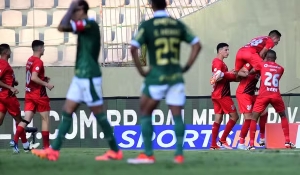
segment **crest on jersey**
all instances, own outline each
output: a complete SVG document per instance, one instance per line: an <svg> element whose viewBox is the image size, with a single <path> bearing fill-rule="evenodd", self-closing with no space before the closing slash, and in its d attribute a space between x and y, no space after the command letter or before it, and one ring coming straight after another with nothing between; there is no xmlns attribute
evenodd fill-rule
<svg viewBox="0 0 300 175"><path fill-rule="evenodd" d="M38 71L39 69L39 67L37 67L34 69Z"/></svg>
<svg viewBox="0 0 300 175"><path fill-rule="evenodd" d="M217 71L217 68L214 68L214 72Z"/></svg>
<svg viewBox="0 0 300 175"><path fill-rule="evenodd" d="M264 67L268 67L268 64L264 64Z"/></svg>
<svg viewBox="0 0 300 175"><path fill-rule="evenodd" d="M250 67L250 64L248 63L247 62L246 67Z"/></svg>

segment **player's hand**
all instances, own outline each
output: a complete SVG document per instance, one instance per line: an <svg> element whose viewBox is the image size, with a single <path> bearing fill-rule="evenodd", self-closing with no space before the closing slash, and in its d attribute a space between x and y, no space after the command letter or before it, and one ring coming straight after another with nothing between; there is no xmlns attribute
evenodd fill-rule
<svg viewBox="0 0 300 175"><path fill-rule="evenodd" d="M10 91L14 94L18 94L19 92L16 88L12 87L11 86Z"/></svg>
<svg viewBox="0 0 300 175"><path fill-rule="evenodd" d="M49 77L45 77L45 82L49 83L50 82L50 78Z"/></svg>
<svg viewBox="0 0 300 175"><path fill-rule="evenodd" d="M14 82L14 86L18 86L19 83L16 79Z"/></svg>
<svg viewBox="0 0 300 175"><path fill-rule="evenodd" d="M52 90L54 87L54 85L47 83L46 87L50 90Z"/></svg>

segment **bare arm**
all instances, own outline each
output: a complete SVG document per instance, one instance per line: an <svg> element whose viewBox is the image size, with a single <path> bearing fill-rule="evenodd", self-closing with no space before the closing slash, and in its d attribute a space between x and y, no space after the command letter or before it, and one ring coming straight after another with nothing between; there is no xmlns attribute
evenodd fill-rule
<svg viewBox="0 0 300 175"><path fill-rule="evenodd" d="M78 1L75 0L74 2L73 0L68 10L63 18L60 23L58 27L58 31L63 32L73 32L73 30L70 22L71 20L71 19L73 12L77 6L78 2Z"/></svg>
<svg viewBox="0 0 300 175"><path fill-rule="evenodd" d="M265 47L260 51L259 55L263 60L265 56L265 55L269 49L268 49Z"/></svg>
<svg viewBox="0 0 300 175"><path fill-rule="evenodd" d="M6 84L4 82L0 81L0 87L7 88L5 89L9 89L13 88L13 87Z"/></svg>
<svg viewBox="0 0 300 175"><path fill-rule="evenodd" d="M192 50L190 56L186 65L183 69L182 71L183 73L187 72L194 63L198 55L202 48L201 44L199 43L201 42L198 42L193 45L192 46Z"/></svg>
<svg viewBox="0 0 300 175"><path fill-rule="evenodd" d="M138 48L134 46L131 46L131 53L135 64L137 69L141 76L142 75L144 78L147 74L143 69L138 56Z"/></svg>
<svg viewBox="0 0 300 175"><path fill-rule="evenodd" d="M249 73L248 69L244 67L238 72L238 76L241 77L248 77Z"/></svg>

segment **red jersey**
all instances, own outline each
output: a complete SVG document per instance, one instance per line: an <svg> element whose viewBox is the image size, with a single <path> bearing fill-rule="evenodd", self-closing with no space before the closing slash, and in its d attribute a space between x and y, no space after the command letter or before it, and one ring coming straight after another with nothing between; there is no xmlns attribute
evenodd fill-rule
<svg viewBox="0 0 300 175"><path fill-rule="evenodd" d="M249 75L247 78L242 78L238 86L236 93L242 94L244 93L250 95L255 95L256 86L259 80L260 76L260 74L258 73L254 74ZM248 63L244 65L244 69L245 67L249 72L253 67Z"/></svg>
<svg viewBox="0 0 300 175"><path fill-rule="evenodd" d="M10 86L14 87L15 78L13 69L12 68L9 64L8 61L4 60L5 59L0 59L0 80L4 83ZM12 96L13 93L8 89L3 87L0 87L0 98L7 98L8 96Z"/></svg>
<svg viewBox="0 0 300 175"><path fill-rule="evenodd" d="M224 78L220 81L216 82L217 83L213 85L213 88L211 96L212 99L219 99L226 96L231 96L230 87L230 81ZM221 60L219 58L215 58L212 62L212 73L214 73L218 71L219 70L224 73L227 72L228 72L228 68L226 64Z"/></svg>
<svg viewBox="0 0 300 175"><path fill-rule="evenodd" d="M45 70L43 65L43 61L39 58L33 56L29 58L26 65L26 89L25 98L34 99L35 99L43 97L48 98L46 90L46 87L38 84L34 82L31 80L31 76L33 72L37 72L38 73L38 77L42 80L45 81Z"/></svg>
<svg viewBox="0 0 300 175"><path fill-rule="evenodd" d="M259 36L261 37L257 37L251 40L249 43L242 47L244 48L248 48L254 53L260 53L263 48L272 49L275 45L275 44L272 39L268 36Z"/></svg>
<svg viewBox="0 0 300 175"><path fill-rule="evenodd" d="M281 96L280 94L279 85L279 81L281 78L284 72L284 68L276 63L274 62L262 62L258 67L259 72L260 70L261 76L260 87L259 92L259 96L269 97L269 98Z"/></svg>

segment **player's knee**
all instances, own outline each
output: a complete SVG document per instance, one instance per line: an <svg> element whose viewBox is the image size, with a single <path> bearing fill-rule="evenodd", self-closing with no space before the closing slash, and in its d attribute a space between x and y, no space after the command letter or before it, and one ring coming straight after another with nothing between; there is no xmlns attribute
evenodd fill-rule
<svg viewBox="0 0 300 175"><path fill-rule="evenodd" d="M0 120L0 126L2 126L3 122L3 120Z"/></svg>
<svg viewBox="0 0 300 175"><path fill-rule="evenodd" d="M219 124L221 124L223 120L223 114L215 114L215 122Z"/></svg>
<svg viewBox="0 0 300 175"><path fill-rule="evenodd" d="M238 114L235 112L233 113L231 113L229 114L231 119L235 121L237 121L239 118Z"/></svg>
<svg viewBox="0 0 300 175"><path fill-rule="evenodd" d="M21 120L21 125L24 125L26 126L31 122L24 119Z"/></svg>

